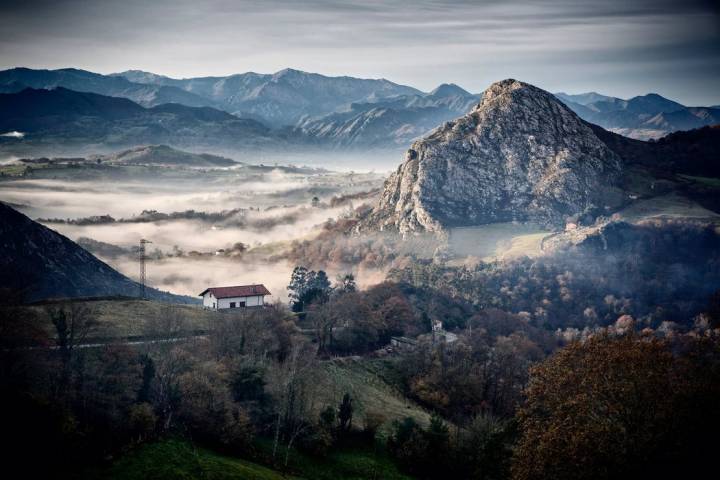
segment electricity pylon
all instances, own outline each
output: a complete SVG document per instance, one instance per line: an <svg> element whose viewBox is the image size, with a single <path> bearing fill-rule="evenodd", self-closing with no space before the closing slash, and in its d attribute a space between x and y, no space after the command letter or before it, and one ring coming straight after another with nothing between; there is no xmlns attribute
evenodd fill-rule
<svg viewBox="0 0 720 480"><path fill-rule="evenodd" d="M142 294L142 298L145 299L146 297L146 249L145 245L153 242L145 239L140 239L140 275Z"/></svg>

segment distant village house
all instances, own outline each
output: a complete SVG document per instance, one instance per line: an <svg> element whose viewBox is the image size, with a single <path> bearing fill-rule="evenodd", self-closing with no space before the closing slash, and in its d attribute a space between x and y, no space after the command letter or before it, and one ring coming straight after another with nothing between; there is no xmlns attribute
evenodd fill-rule
<svg viewBox="0 0 720 480"><path fill-rule="evenodd" d="M261 307L265 305L264 297L271 294L263 284L253 285L248 285L221 287L212 287L208 288L199 294L203 299L203 308L218 310L238 308Z"/></svg>

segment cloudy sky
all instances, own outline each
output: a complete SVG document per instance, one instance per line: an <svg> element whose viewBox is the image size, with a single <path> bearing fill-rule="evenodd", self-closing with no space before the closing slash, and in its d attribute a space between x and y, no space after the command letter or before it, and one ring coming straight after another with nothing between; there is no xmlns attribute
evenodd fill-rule
<svg viewBox="0 0 720 480"><path fill-rule="evenodd" d="M251 71L270 73L287 67L326 74L388 79L428 90L444 82L454 82L475 93L494 81L512 76L552 91L582 92L592 90L625 98L653 91L690 105L720 105L720 2L713 0L478 0L474 1L426 0L279 0L0 0L0 68L23 66L35 68L75 67L106 73L138 68L175 77L222 75Z"/></svg>

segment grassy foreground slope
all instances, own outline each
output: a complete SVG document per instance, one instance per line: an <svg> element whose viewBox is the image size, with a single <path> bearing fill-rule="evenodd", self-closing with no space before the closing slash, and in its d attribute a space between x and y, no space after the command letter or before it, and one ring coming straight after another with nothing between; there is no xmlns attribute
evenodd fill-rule
<svg viewBox="0 0 720 480"><path fill-rule="evenodd" d="M203 448L195 448L188 442L172 439L144 445L122 457L106 469L87 471L81 478L87 479L100 478L119 480L150 480L195 479L200 478L218 480L276 480L292 478L271 469L249 461L220 455Z"/></svg>
<svg viewBox="0 0 720 480"><path fill-rule="evenodd" d="M337 479L356 480L373 479L404 480L409 478L399 472L387 456L370 450L356 449L343 449L332 452L325 459L314 458L293 450L289 458L288 473L284 473L251 461L219 454L207 449L193 446L190 442L179 439L169 439L141 446L115 461L106 468L96 468L85 471L79 478L83 480L95 478L103 478L113 480L155 480L196 479L200 478L212 480L269 480L294 479L333 480ZM270 446L260 441L258 447L261 452Z"/></svg>

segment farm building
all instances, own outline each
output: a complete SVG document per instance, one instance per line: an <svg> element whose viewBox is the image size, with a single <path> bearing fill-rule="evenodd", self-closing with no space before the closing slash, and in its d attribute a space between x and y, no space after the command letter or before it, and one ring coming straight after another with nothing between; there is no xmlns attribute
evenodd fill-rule
<svg viewBox="0 0 720 480"><path fill-rule="evenodd" d="M264 297L271 294L263 284L255 284L253 285L248 285L221 287L212 287L208 288L199 294L203 299L203 307L216 310L237 308L260 307L265 306Z"/></svg>

